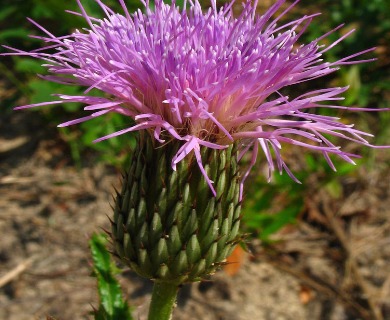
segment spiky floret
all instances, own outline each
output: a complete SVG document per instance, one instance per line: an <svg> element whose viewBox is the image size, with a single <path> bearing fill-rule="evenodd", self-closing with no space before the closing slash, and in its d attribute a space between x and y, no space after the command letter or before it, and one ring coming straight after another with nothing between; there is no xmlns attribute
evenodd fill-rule
<svg viewBox="0 0 390 320"><path fill-rule="evenodd" d="M256 14L256 0L253 5L249 0L243 3L242 13L237 17L232 16L234 1L218 10L215 0L211 0L211 8L203 12L198 0L189 1L185 9L180 9L174 2L166 4L161 0L154 1L154 10L149 5L149 1L143 2L145 8L132 14L128 12L123 0L119 0L123 7L125 15L117 14L98 0L106 15L106 19L96 19L89 16L79 1L81 13L75 13L85 18L90 29L78 30L68 36L58 37L38 26L47 33L48 37L38 37L49 43L48 47L27 53L14 49L16 55L26 55L46 60L48 71L53 74L44 77L48 80L68 84L77 84L87 87L84 96L59 95L63 102L85 102L88 116L61 124L65 126L82 122L112 112L133 118L137 124L96 140L98 141L132 131L148 129L157 141L164 143L161 134L180 141L181 145L170 161L173 168L188 155L193 154L200 159L200 146L215 149L222 149L233 143L240 144L241 155L248 151L252 153L251 166L255 163L259 150L263 150L269 167L270 176L275 169L284 170L295 179L284 161L280 151L284 143L292 144L322 152L330 166L335 169L329 155L333 154L351 163L356 155L343 151L328 139L330 135L370 146L365 137L371 134L360 131L334 117L311 114L312 109L320 107L362 110L368 109L350 108L329 104L344 99L340 96L347 88L333 88L319 89L291 97L287 96L283 88L328 75L343 65L370 61L352 59L374 49L369 49L333 62L323 61L323 54L348 36L353 30L348 32L339 39L325 47L320 43L330 32L308 43L300 44L300 38L316 14L305 16L285 24L277 25L281 19L298 1L284 9L285 0L278 0L261 16ZM94 87L106 93L107 97L94 97L87 94ZM62 102L58 101L20 107L25 108ZM211 179L205 175L210 188L215 192ZM276 18L271 18L283 7L282 13ZM198 162L200 169L204 171L203 162Z"/></svg>
<svg viewBox="0 0 390 320"><path fill-rule="evenodd" d="M180 283L199 280L214 272L230 253L239 240L238 233L240 220L239 177L237 162L237 151L234 145L222 150L215 150L203 147L200 151L207 175L214 181L217 196L214 197L203 175L199 169L196 158L190 156L180 162L174 172L169 161L181 146L176 141L160 147L148 134L142 134L133 153L130 168L125 175L121 192L117 194L112 225L112 237L117 255L141 276L151 279Z"/></svg>

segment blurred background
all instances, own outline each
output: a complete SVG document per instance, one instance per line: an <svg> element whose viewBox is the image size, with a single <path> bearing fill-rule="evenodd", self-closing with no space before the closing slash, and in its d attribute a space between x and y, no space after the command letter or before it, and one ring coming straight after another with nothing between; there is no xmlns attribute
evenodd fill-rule
<svg viewBox="0 0 390 320"><path fill-rule="evenodd" d="M275 175L271 183L266 182L262 160L252 172L244 200L243 232L248 234L248 252L240 248L235 251L228 266L216 275L214 282L185 286L176 311L176 319L390 319L390 155L388 150L370 149L343 142L344 149L364 155L356 167L334 159L338 171L333 173L320 154L304 153L299 149L286 146L283 151L288 164L302 184L298 185L286 175ZM48 315L61 319L88 319L92 304L96 306L95 280L90 277L90 259L87 243L91 233L108 226L110 192L119 184L119 175L126 161L134 139L130 134L93 144L94 139L129 126L128 119L115 114L67 128L56 128L57 124L83 115L82 106L74 103L23 111L12 111L14 106L56 100L52 93L82 94L84 88L66 86L41 80L36 74L46 74L42 62L28 57L2 56L0 60L0 98L1 104L0 131L0 231L3 236L0 246L0 319L41 319ZM325 54L325 60L332 61L375 46L375 51L365 56L377 58L375 62L345 67L330 76L293 87L294 95L318 88L351 85L342 103L347 106L375 108L390 108L390 0L385 0L301 0L284 19L290 21L305 14L320 12L303 36L300 42L309 42L341 24L346 25L322 41L328 45L353 28L357 31ZM28 35L42 35L41 31L26 20L28 16L59 37L87 26L84 20L64 10L79 11L76 1L36 0L0 0L0 44L28 51L42 46L41 41ZM319 110L340 117L362 130L374 133L372 144L390 144L390 112L366 113ZM125 295L142 317L151 287L126 270L120 276ZM83 6L92 17L103 18L104 14L94 0L82 0ZM104 0L116 12L123 12L116 0ZM140 1L126 0L129 11L140 8ZM259 13L267 9L274 1L264 0L259 3ZM240 11L240 1L236 1L236 11ZM210 3L202 0L206 8Z"/></svg>

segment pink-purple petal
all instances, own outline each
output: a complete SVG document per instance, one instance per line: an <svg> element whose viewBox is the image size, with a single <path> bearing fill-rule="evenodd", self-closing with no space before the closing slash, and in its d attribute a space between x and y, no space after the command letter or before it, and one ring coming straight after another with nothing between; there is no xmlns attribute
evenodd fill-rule
<svg viewBox="0 0 390 320"><path fill-rule="evenodd" d="M79 85L85 88L85 95L95 88L105 93L106 97L57 95L63 100L19 106L14 109L23 109L67 102L85 103L84 110L90 112L87 116L66 122L59 126L76 124L113 112L134 119L138 124L97 139L96 142L138 130L148 130L158 143L164 143L168 135L182 144L172 161L173 168L190 153L194 153L200 169L211 189L215 192L200 157L200 148L224 149L230 143L238 142L241 147L239 154L240 159L247 153L251 153L249 166L243 177L244 182L257 159L260 148L264 152L270 175L276 168L298 182L283 160L281 153L282 144L291 144L322 153L330 167L336 170L329 156L333 154L348 162L354 163L351 158L357 156L343 151L326 138L331 136L373 147L364 137L371 135L343 123L342 119L311 113L317 107L355 111L389 111L389 109L360 108L336 105L348 87L322 88L289 97L284 93L284 89L331 74L344 65L368 62L374 59L354 59L375 50L371 48L332 62L323 61L323 54L335 47L351 34L353 29L326 46L320 44L324 39L340 29L341 25L308 43L300 43L301 37L317 14L308 15L277 26L296 4L298 0L283 8L287 0L278 0L260 16L256 13L257 1L244 1L242 12L235 18L233 12L233 1L218 9L215 0L211 0L211 8L203 13L198 0L189 1L186 9L181 9L174 3L166 4L161 0L154 0L154 10L149 5L149 1L141 1L146 9L130 14L123 0L118 0L125 14L116 14L100 0L96 0L106 16L103 20L90 17L81 2L77 0L81 13L70 12L84 18L90 29L77 30L69 35L57 37L34 21L30 20L36 27L44 32L45 36L33 36L47 43L45 47L28 52L7 47L11 52L3 55L28 56L46 61L49 74L41 77L47 80L68 85Z"/></svg>

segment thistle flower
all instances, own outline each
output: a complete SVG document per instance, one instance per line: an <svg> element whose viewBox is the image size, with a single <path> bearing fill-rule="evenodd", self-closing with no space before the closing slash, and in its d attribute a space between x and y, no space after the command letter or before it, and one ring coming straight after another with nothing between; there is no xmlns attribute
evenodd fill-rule
<svg viewBox="0 0 390 320"><path fill-rule="evenodd" d="M340 96L348 87L338 87L319 89L293 97L283 94L283 88L328 75L343 65L372 61L352 59L374 49L365 50L334 62L323 62L322 55L351 34L353 29L328 46L319 45L321 41L334 30L306 44L300 44L299 39L316 14L308 15L278 27L277 23L298 1L294 2L276 18L271 18L284 4L286 0L278 0L261 17L255 13L257 1L252 5L250 1L244 2L242 12L237 18L233 17L233 2L217 10L215 0L211 0L211 7L204 14L198 0L194 0L184 5L185 9L156 0L154 11L150 8L149 1L143 2L145 9L129 14L123 0L119 0L125 15L115 13L100 1L96 0L107 16L101 20L88 16L79 0L81 14L89 24L89 29L77 30L69 36L57 37L31 20L49 36L39 38L48 43L47 47L26 53L12 48L16 55L26 55L48 61L46 66L51 75L43 76L47 80L71 85L75 84L87 87L83 96L59 95L59 101L27 105L15 108L20 109L66 102L80 102L88 105L84 108L90 115L58 125L62 127L75 124L113 112L135 119L136 124L95 140L99 141L138 130L148 130L160 145L174 140L180 142L180 147L170 161L174 171L178 163L191 154L195 156L197 163L214 195L216 194L213 182L205 171L200 152L201 146L218 150L224 149L236 142L239 146L240 158L247 152L251 153L250 168L255 164L260 149L264 153L269 169L269 179L274 170L285 171L297 182L281 156L282 144L291 144L322 153L331 167L335 169L329 156L333 154L351 163L356 155L345 152L331 142L326 136L333 136L353 141L366 146L371 146L364 137L372 135L358 130L334 117L312 114L311 110L318 107L357 110L370 110L323 104L344 99ZM106 93L106 97L95 97L87 94L94 87ZM249 172L250 167L242 179L242 184Z"/></svg>
<svg viewBox="0 0 390 320"><path fill-rule="evenodd" d="M211 0L211 7L204 14L198 0L184 1L184 9L155 0L153 11L145 0L144 9L131 14L127 10L123 0L119 0L125 15L116 14L99 0L95 0L107 16L101 20L88 16L81 3L77 0L82 13L72 13L85 17L90 29L77 30L69 36L57 37L33 21L48 36L39 38L48 43L47 47L29 52L11 48L14 55L26 55L48 61L46 67L51 74L42 77L50 81L87 87L82 96L58 95L61 100L22 106L18 109L68 102L83 102L89 115L58 125L66 127L114 112L133 119L137 124L97 139L99 141L134 131L141 131L129 168L124 175L122 189L116 196L111 233L117 255L140 275L156 281L148 319L170 319L178 285L185 282L199 280L213 273L225 260L240 238L238 234L243 183L262 149L269 168L269 179L275 170L284 171L297 181L282 158L281 147L286 143L321 152L330 166L335 169L330 158L332 154L352 163L355 156L334 145L327 137L332 136L371 146L365 138L369 134L358 130L334 117L312 114L311 110L319 107L358 110L372 110L345 107L328 103L340 100L347 87L323 88L292 97L285 95L284 88L328 75L343 65L372 61L353 59L374 49L365 50L334 62L323 62L322 55L350 35L351 31L326 47L319 43L334 30L306 44L300 44L299 39L317 13L277 26L278 22L298 1L289 6L276 18L272 18L286 0L278 0L261 17L256 14L257 1L244 3L242 13L237 17L232 16L234 1L217 10L216 0ZM248 170L241 176L238 162L248 152L251 158ZM95 88L105 93L105 97L95 97L87 93Z"/></svg>

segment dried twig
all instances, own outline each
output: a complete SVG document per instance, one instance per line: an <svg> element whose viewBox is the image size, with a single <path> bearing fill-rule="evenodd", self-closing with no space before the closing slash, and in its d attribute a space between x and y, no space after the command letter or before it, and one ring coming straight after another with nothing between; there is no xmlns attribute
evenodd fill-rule
<svg viewBox="0 0 390 320"><path fill-rule="evenodd" d="M373 316L375 320L384 320L383 316L379 307L372 298L372 291L369 285L366 281L362 276L359 270L356 260L352 254L348 238L344 230L335 218L336 214L332 213L328 203L323 203L323 209L326 217L328 218L329 224L345 252L349 267L355 278L366 299Z"/></svg>
<svg viewBox="0 0 390 320"><path fill-rule="evenodd" d="M18 264L16 267L8 272L0 278L0 288L4 286L20 275L22 273L30 266L35 259L35 257L31 257L27 259Z"/></svg>
<svg viewBox="0 0 390 320"><path fill-rule="evenodd" d="M357 313L361 317L366 320L372 320L372 316L371 313L354 301L349 295L328 283L326 283L315 277L288 265L288 264L281 262L272 253L266 256L267 262L273 265L280 270L288 273L295 277L307 285L315 290L324 294L329 297L336 297L342 302Z"/></svg>

